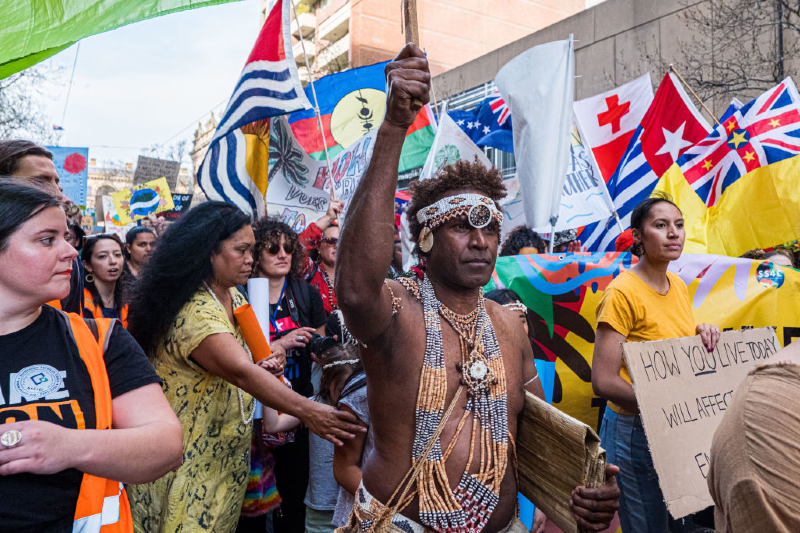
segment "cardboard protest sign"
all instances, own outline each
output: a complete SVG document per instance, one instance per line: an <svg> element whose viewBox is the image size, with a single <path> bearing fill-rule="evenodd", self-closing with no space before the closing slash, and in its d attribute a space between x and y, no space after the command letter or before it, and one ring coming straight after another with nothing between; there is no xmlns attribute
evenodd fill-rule
<svg viewBox="0 0 800 533"><path fill-rule="evenodd" d="M269 183L267 191L267 207L269 215L279 215L298 233L325 213L330 199L330 187L333 186L336 197L345 203L343 217L362 175L365 171L371 157L378 129L374 129L344 150L331 160L331 169L333 180L329 175L326 161L318 161L307 155L298 142L287 123L284 116L277 120L273 120L270 140L269 165Z"/></svg>
<svg viewBox="0 0 800 533"><path fill-rule="evenodd" d="M653 461L669 512L676 519L706 508L714 503L708 491L706 479L709 469L709 457L713 435L726 411L739 384L756 365L768 364L781 347L773 327L723 332L714 352L707 352L699 336L648 342L628 343L623 344L623 352L631 377Z"/></svg>
<svg viewBox="0 0 800 533"><path fill-rule="evenodd" d="M193 194L172 194L173 203L175 207L171 210L161 212L157 216L165 219L166 220L176 220L181 217L183 213L189 210L193 196Z"/></svg>
<svg viewBox="0 0 800 533"><path fill-rule="evenodd" d="M149 181L165 177L171 190L176 188L177 184L177 180L180 170L180 162L147 157L139 155L133 179L133 185L139 185Z"/></svg>
<svg viewBox="0 0 800 533"><path fill-rule="evenodd" d="M157 214L174 208L172 197L166 178L161 178L125 189L112 195L114 206L119 216L120 222L124 225L152 214Z"/></svg>
<svg viewBox="0 0 800 533"><path fill-rule="evenodd" d="M59 183L65 196L75 204L81 206L86 206L88 174L88 148L49 146L45 148L53 154L53 162L59 177Z"/></svg>

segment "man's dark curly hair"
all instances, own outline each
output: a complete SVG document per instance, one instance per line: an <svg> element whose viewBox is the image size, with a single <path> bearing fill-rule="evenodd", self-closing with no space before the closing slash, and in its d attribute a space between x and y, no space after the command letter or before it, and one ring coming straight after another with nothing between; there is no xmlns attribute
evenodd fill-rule
<svg viewBox="0 0 800 533"><path fill-rule="evenodd" d="M501 248L499 256L509 256L518 255L521 249L527 247L536 248L540 254L545 252L545 245L543 240L539 234L526 226L522 225L514 228L508 235Z"/></svg>
<svg viewBox="0 0 800 533"><path fill-rule="evenodd" d="M255 238L255 246L253 252L254 263L251 277L257 277L261 252L271 244L280 244L281 236L285 236L286 242L293 248L290 274L292 278L303 279L303 272L306 266L306 254L296 232L278 216L263 217L252 225Z"/></svg>
<svg viewBox="0 0 800 533"><path fill-rule="evenodd" d="M423 226L417 221L416 215L418 211L445 197L448 192L458 190L470 190L484 195L499 203L506 195L506 189L500 172L495 168L487 168L475 158L473 162L461 160L452 165L445 166L437 172L436 176L430 179L413 182L410 186L412 197L406 212L412 241L417 243ZM415 243L415 254L423 255L419 248Z"/></svg>

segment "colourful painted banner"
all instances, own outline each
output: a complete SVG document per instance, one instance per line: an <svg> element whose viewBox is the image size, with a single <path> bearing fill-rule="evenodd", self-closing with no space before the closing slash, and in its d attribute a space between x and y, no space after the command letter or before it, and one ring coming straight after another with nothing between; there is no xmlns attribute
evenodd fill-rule
<svg viewBox="0 0 800 533"><path fill-rule="evenodd" d="M565 412L597 429L605 407L605 400L594 396L591 385L591 369L596 327L595 311L604 290L615 276L635 264L636 259L628 253L581 253L565 255L531 255L498 258L495 273L487 289L505 287L516 291L529 309L532 342L536 359L552 361L555 367L553 404ZM679 275L688 286L696 323L713 323L725 330L757 327L776 326L779 341L784 346L800 336L800 308L796 303L800 288L800 271L775 265L771 262L700 254L686 254L670 265L670 270Z"/></svg>
<svg viewBox="0 0 800 533"><path fill-rule="evenodd" d="M166 211L174 209L174 202L166 178L161 178L125 189L112 195L113 202L121 224L126 225L137 220Z"/></svg>

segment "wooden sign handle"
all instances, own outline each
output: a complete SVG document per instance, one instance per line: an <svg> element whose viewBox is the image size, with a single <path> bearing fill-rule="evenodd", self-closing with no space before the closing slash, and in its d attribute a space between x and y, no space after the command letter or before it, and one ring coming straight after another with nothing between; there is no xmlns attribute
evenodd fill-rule
<svg viewBox="0 0 800 533"><path fill-rule="evenodd" d="M419 47L419 33L417 13L417 7L416 0L402 0L402 9L404 25L404 32L406 43L412 43ZM413 99L411 104L416 110L421 109L423 105L421 101L417 99Z"/></svg>

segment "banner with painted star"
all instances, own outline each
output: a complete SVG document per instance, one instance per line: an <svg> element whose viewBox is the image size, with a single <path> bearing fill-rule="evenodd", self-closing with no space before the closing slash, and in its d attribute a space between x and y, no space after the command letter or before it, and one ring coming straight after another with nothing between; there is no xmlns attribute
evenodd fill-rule
<svg viewBox="0 0 800 533"><path fill-rule="evenodd" d="M671 194L678 202L686 217L701 223L687 225L687 242L692 243L691 251L738 256L752 249L774 247L800 238L800 196L797 192L800 181L800 99L792 78L786 78L781 83L729 115L705 138L688 149L664 176L657 189Z"/></svg>

